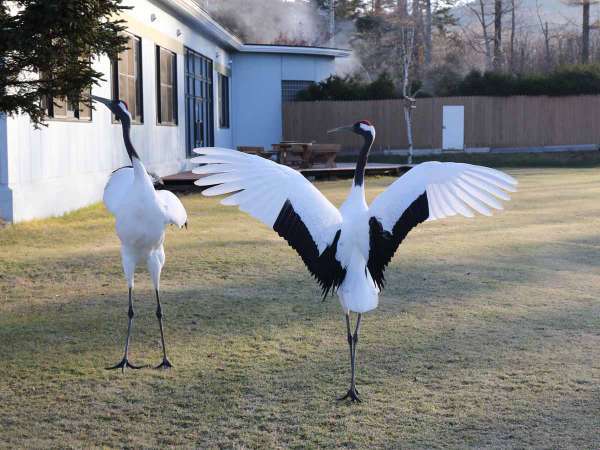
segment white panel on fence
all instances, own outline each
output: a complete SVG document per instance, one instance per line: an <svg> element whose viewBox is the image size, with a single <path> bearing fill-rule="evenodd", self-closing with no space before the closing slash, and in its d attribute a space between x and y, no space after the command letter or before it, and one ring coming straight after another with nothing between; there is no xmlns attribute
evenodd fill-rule
<svg viewBox="0 0 600 450"><path fill-rule="evenodd" d="M443 106L443 130L442 134L443 138L443 150L454 149L464 149L464 106Z"/></svg>

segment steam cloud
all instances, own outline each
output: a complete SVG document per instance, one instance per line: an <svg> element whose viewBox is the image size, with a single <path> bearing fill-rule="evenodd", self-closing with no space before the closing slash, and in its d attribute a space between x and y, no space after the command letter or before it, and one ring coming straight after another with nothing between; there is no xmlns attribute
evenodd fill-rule
<svg viewBox="0 0 600 450"><path fill-rule="evenodd" d="M196 0L200 5L221 23L243 38L247 43L315 45L325 43L327 36L327 23L326 16L320 11L314 0Z"/></svg>
<svg viewBox="0 0 600 450"><path fill-rule="evenodd" d="M355 30L352 21L337 21L335 41L330 42L328 33L329 21L328 12L320 9L315 0L196 0L207 12L222 24L238 35L247 43L328 46L333 45L339 48L352 48L351 42ZM370 80L370 76L354 53L350 58L340 58L336 60L336 73L341 75L357 73Z"/></svg>

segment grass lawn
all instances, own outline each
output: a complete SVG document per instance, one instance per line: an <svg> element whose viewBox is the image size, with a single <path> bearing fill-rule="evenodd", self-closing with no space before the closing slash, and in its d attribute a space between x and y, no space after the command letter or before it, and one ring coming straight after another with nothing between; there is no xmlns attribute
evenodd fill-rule
<svg viewBox="0 0 600 450"><path fill-rule="evenodd" d="M509 171L521 181L520 191L496 218L454 219L421 225L409 235L387 272L388 284L377 310L366 315L358 351L358 385L364 404L336 403L335 398L347 391L349 367L344 320L336 297L321 303L318 289L296 254L276 234L233 208L219 206L216 200L193 195L182 198L191 216L189 231L169 230L166 241L167 262L162 283L168 353L176 369L164 373L152 370L109 372L102 368L120 360L126 325L127 296L112 217L98 205L61 218L12 226L0 230L0 447L64 447L339 448L449 448L480 447L600 448L600 169L521 169ZM135 295L137 311L131 349L131 362L154 365L160 363L160 341L150 280L145 270L139 270ZM349 180L317 184L338 205L348 192ZM367 178L370 198L392 182L391 178Z"/></svg>

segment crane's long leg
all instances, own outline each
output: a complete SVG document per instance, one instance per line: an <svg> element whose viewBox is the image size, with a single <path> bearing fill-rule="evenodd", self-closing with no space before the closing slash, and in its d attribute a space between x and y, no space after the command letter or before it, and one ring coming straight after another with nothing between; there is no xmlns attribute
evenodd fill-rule
<svg viewBox="0 0 600 450"><path fill-rule="evenodd" d="M159 292L157 288L156 293L157 306L156 315L159 323L163 353L163 362L154 369L168 369L173 367L167 357L166 353L166 349L163 328L163 323L162 318L163 318L161 305L159 296Z"/></svg>
<svg viewBox="0 0 600 450"><path fill-rule="evenodd" d="M130 286L129 291L129 297L128 320L128 326L127 335L125 343L125 347L123 359L115 365L110 367L107 367L106 370L114 370L119 368L124 372L125 367L133 369L140 369L145 366L136 366L129 363L128 358L128 350L130 341L131 331L133 323L134 314L133 305L132 293L132 289Z"/></svg>
<svg viewBox="0 0 600 450"><path fill-rule="evenodd" d="M351 384L354 390L358 395L358 390L356 389L355 382L356 352L360 329L362 314L358 312L356 326L353 338L353 355L352 362L353 366L352 371L352 379Z"/></svg>
<svg viewBox="0 0 600 450"><path fill-rule="evenodd" d="M358 341L358 337L362 315L359 313L357 317L356 329L354 335L351 333L350 314L349 311L346 315L346 319L348 342L350 351L351 373L350 389L348 390L347 394L337 400L344 400L349 399L352 401L361 402L355 383L355 372L356 352L356 348Z"/></svg>

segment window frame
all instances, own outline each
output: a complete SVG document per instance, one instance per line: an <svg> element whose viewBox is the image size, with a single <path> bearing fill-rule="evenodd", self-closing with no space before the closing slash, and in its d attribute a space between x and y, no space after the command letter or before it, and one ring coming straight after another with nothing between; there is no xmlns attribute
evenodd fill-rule
<svg viewBox="0 0 600 450"><path fill-rule="evenodd" d="M178 74L177 67L178 62L177 53L167 48L155 45L156 63L156 124L162 126L178 126L179 122L178 105L178 82L177 78ZM161 52L168 53L172 58L172 70L173 84L171 85L172 91L172 97L173 121L163 121L162 117L162 99L161 90L162 86L161 81Z"/></svg>
<svg viewBox="0 0 600 450"><path fill-rule="evenodd" d="M219 116L219 129L231 129L231 123L230 116L231 118L230 103L231 93L230 78L229 76L218 72L218 94Z"/></svg>
<svg viewBox="0 0 600 450"><path fill-rule="evenodd" d="M184 88L185 110L186 155L189 159L194 156L192 151L197 142L196 131L202 136L200 146L214 146L216 121L215 112L215 74L214 60L186 46L184 46ZM202 124L200 128L196 128L198 124Z"/></svg>
<svg viewBox="0 0 600 450"><path fill-rule="evenodd" d="M139 118L132 116L131 125L144 125L144 102L143 71L143 53L142 39L141 37L130 32L125 31L124 34L132 38L134 43L136 43L138 52L138 59L136 67L138 76L136 78L137 86L139 86L138 93L139 98L135 98L140 104L135 106L139 113ZM120 99L119 86L119 59L117 54L117 57L111 60L112 98L114 100ZM113 124L118 122L115 116L113 114L112 119ZM128 48L130 51L132 48ZM131 105L127 105L131 108Z"/></svg>
<svg viewBox="0 0 600 450"><path fill-rule="evenodd" d="M71 106L75 106L75 103L66 97L60 98L48 98L44 99L46 112L46 119L50 121L75 122L78 123L91 123L93 120L93 112L90 90L86 92L89 97L88 103L78 98L77 107L76 109ZM67 115L63 116L56 116L55 110L57 102L66 102L66 107ZM87 104L89 112L89 117L81 117L81 104ZM70 112L73 115L69 115Z"/></svg>

